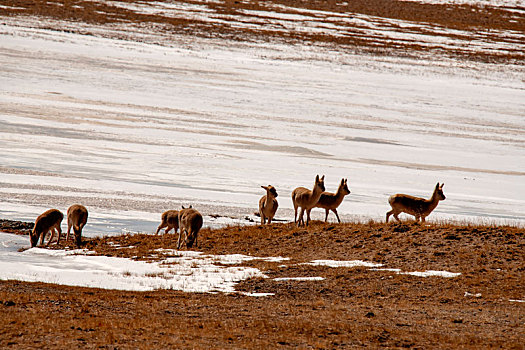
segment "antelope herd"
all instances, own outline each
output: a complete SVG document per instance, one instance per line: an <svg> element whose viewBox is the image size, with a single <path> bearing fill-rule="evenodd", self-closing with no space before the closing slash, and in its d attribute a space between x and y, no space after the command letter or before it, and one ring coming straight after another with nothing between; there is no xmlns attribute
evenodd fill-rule
<svg viewBox="0 0 525 350"><path fill-rule="evenodd" d="M336 193L325 192L324 177L317 175L312 190L302 187L298 187L293 190L291 195L295 213L294 222L299 226L303 225L308 226L310 219L310 213L313 208L321 208L325 210L325 222L327 222L329 211L334 213L339 223L341 223L337 210L346 195L351 193L348 187L347 179L342 178ZM173 228L175 234L179 231L177 249L180 249L182 243L185 243L187 248L191 248L194 243L196 247L198 234L203 224L203 216L190 205L189 209L183 206L181 210L169 210L164 212L161 217L161 223L158 227L155 234L159 234L161 229L165 229L166 234ZM443 192L443 184L437 183L430 199L426 199L405 194L396 194L389 197L388 201L392 209L386 213L386 223L392 214L396 220L400 221L398 214L405 213L414 216L416 221L425 222L425 218L434 210L440 201L446 198ZM60 241L61 231L61 223L64 216L58 209L50 209L38 216L30 236L31 247L43 244L47 233L51 233L47 246L53 241L53 237L57 232L57 245ZM65 241L69 240L71 228L73 228L76 246L81 246L82 229L86 225L88 217L88 211L83 205L75 204L67 209L67 221L68 227ZM261 225L271 224L279 205L277 199L278 195L274 186L261 186L267 193L259 199L259 213L261 220ZM305 223L304 218L305 211L307 218ZM181 242L182 235L184 235L183 241ZM297 216L300 207L299 218Z"/></svg>

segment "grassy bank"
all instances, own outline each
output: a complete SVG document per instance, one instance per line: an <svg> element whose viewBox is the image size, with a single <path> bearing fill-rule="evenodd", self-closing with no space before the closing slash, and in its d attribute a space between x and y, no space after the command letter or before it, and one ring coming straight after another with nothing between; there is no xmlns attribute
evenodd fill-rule
<svg viewBox="0 0 525 350"><path fill-rule="evenodd" d="M248 280L237 284L237 291L275 294L267 297L252 297L239 294L198 294L164 290L150 292L125 292L12 281L0 282L1 333L0 346L92 347L115 348L158 347L201 348L341 348L368 346L439 348L463 347L468 348L524 348L525 303L519 301L525 298L525 238L523 229L511 227L437 224L430 225L369 223L349 224L326 224L315 221L309 228L298 228L291 224L276 224L269 226L232 227L201 230L199 251L212 254L239 254L289 257L289 261L276 263L254 260L243 264L261 269L267 277ZM157 260L169 256L158 253L157 248L175 248L177 236L171 234L157 236L137 234L86 240L85 247L101 255L127 257L142 260ZM362 260L382 264L386 271L361 267L328 267L302 264L320 259L335 260ZM461 274L456 277L422 277L408 273L428 270L447 271ZM316 280L301 281L282 279L291 277L320 277Z"/></svg>

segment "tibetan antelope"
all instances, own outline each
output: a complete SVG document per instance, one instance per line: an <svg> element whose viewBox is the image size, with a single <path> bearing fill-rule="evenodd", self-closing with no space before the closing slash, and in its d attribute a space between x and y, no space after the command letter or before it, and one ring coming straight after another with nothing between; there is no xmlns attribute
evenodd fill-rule
<svg viewBox="0 0 525 350"><path fill-rule="evenodd" d="M35 224L30 236L31 247L36 247L40 237L40 244L41 246L44 242L45 237L48 232L51 232L51 236L47 244L48 246L51 242L55 231L59 232L58 233L57 244L60 240L61 230L61 223L63 219L63 213L56 209L49 209L36 218Z"/></svg>
<svg viewBox="0 0 525 350"><path fill-rule="evenodd" d="M178 221L180 228L178 240L177 245L177 249L179 249L181 245L181 236L184 232L184 241L186 244L187 248L191 248L194 242L197 247L197 239L198 233L201 228L203 224L203 218L201 214L190 206L190 208L186 208L182 207L183 209L179 211Z"/></svg>
<svg viewBox="0 0 525 350"><path fill-rule="evenodd" d="M337 208L342 202L345 196L351 193L347 185L347 179L342 179L340 184L336 193L324 192L321 195L318 202L314 207L321 208L325 209L325 222L327 222L328 215L330 210L333 211L336 216L339 223L341 223L340 219L337 212Z"/></svg>
<svg viewBox="0 0 525 350"><path fill-rule="evenodd" d="M261 219L261 225L264 225L266 223L266 219L268 219L268 224L270 224L278 208L278 202L276 198L278 195L275 188L270 185L266 186L260 186L266 190L266 195L260 198L259 203L259 212Z"/></svg>
<svg viewBox="0 0 525 350"><path fill-rule="evenodd" d="M421 217L421 222L425 222L425 218L436 208L440 200L445 200L446 198L442 190L444 185L437 183L430 199L426 199L404 194L396 194L389 197L389 203L392 209L386 213L386 221L388 224L389 216L393 214L394 218L399 221L398 215L403 212L415 216L415 220L418 221Z"/></svg>
<svg viewBox="0 0 525 350"><path fill-rule="evenodd" d="M66 240L67 242L69 240L70 232L71 228L73 228L75 242L77 246L81 246L82 228L86 225L88 217L88 211L83 205L75 204L68 208L67 213L67 221L68 227L67 231Z"/></svg>
<svg viewBox="0 0 525 350"><path fill-rule="evenodd" d="M309 190L303 187L299 187L293 190L292 195L292 200L294 207L295 212L294 221L299 227L302 223L304 226L304 213L306 210L307 217L306 226L308 226L310 219L310 214L311 210L317 203L323 191L325 191L324 180L324 175L320 178L317 174L314 185L313 190ZM299 206L301 209L299 216L299 220L297 220L297 210Z"/></svg>
<svg viewBox="0 0 525 350"><path fill-rule="evenodd" d="M177 210L168 210L163 213L161 217L161 223L158 227L156 233L157 235L162 228L166 228L164 233L168 233L171 229L174 229L174 233L176 234L179 228L179 211Z"/></svg>

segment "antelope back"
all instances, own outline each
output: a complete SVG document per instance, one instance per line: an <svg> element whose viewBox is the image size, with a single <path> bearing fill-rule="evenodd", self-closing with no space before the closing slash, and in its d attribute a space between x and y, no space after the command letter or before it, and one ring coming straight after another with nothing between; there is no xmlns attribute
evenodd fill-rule
<svg viewBox="0 0 525 350"><path fill-rule="evenodd" d="M187 247L191 248L203 224L203 219L201 214L196 210L192 208L186 208L179 211L179 222L181 233L185 230L187 234L186 243Z"/></svg>
<svg viewBox="0 0 525 350"><path fill-rule="evenodd" d="M73 227L82 225L82 226L86 224L87 223L88 213L87 209L82 205L76 204L71 206L70 206L67 212L68 223L72 224L74 226Z"/></svg>
<svg viewBox="0 0 525 350"><path fill-rule="evenodd" d="M63 214L59 210L55 209L50 209L37 217L33 230L30 235L31 246L34 247L37 245L39 237L42 233L46 233L52 228L59 227L63 219Z"/></svg>

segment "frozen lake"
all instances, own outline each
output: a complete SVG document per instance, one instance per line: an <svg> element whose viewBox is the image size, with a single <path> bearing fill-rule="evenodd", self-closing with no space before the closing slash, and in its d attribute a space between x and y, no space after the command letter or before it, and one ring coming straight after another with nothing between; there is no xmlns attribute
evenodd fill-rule
<svg viewBox="0 0 525 350"><path fill-rule="evenodd" d="M388 207L387 196L403 192L428 198L436 182L444 182L446 198L428 219L435 220L455 219L481 223L525 224L525 86L522 67L482 64L461 65L445 60L433 62L394 58L357 56L310 47L231 43L227 45L212 40L175 38L172 47L160 46L5 24L0 29L0 217L31 221L51 206L65 212L70 204L83 203L91 212L85 235L116 234L125 230L154 232L163 211L191 204L204 214L207 226L243 221L257 210L258 199L265 193L259 186L273 184L279 193L277 219L294 220L290 193L297 185L311 188L316 174L325 175L326 190L335 192L341 178L347 178L351 192L338 210L343 220L383 219ZM214 213L234 219L212 219ZM325 213L318 209L314 218L323 218Z"/></svg>

